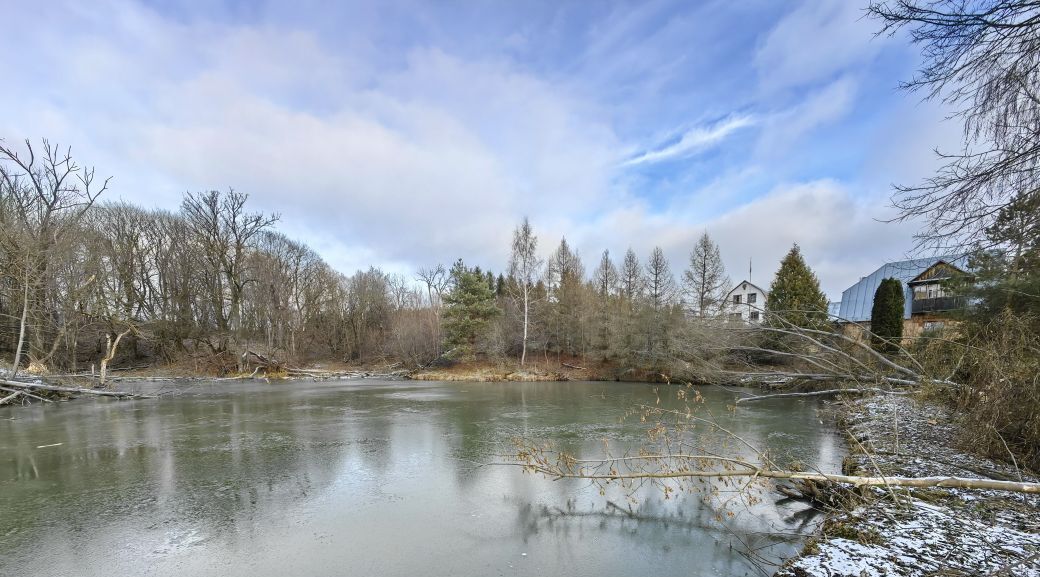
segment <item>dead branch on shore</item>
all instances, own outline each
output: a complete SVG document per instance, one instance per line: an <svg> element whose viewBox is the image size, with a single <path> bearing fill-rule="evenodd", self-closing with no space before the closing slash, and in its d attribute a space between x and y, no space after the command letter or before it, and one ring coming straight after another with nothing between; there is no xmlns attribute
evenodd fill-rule
<svg viewBox="0 0 1040 577"><path fill-rule="evenodd" d="M819 391L797 392L781 393L744 397L736 399L735 404L739 404L749 402L782 398L809 397L844 395L882 394L889 395L909 395L910 391L897 391L874 387L867 388L844 388L823 390Z"/></svg>
<svg viewBox="0 0 1040 577"><path fill-rule="evenodd" d="M539 460L517 463L501 463L521 467L526 471L539 473L554 479L572 478L596 481L655 480L693 478L719 479L737 477L756 479L760 478L779 479L850 485L854 487L895 487L983 489L1035 494L1040 494L1040 483L1023 482L950 476L913 477L865 476L820 473L772 469L748 464L746 468L733 470L719 469L692 469L652 471L639 470L628 472L620 472L613 468L607 473L597 472L595 468L566 466L570 459L562 458L557 464L544 464ZM602 465L621 462L620 459L605 458L595 461ZM648 457L647 460L658 460L660 457Z"/></svg>
<svg viewBox="0 0 1040 577"><path fill-rule="evenodd" d="M52 402L51 400L31 393L27 391L0 386L0 390L11 393L13 393L0 401L0 405L4 404L8 401L18 396L23 396L38 400L42 402Z"/></svg>
<svg viewBox="0 0 1040 577"><path fill-rule="evenodd" d="M862 329L863 339L845 335L841 327L799 327L785 321L782 315L770 315L770 324L727 326L714 330L715 342L700 349L711 351L707 356L724 354L722 363L699 358L690 359L691 365L708 366L693 378L720 384L762 384L780 390L775 394L759 395L749 399L739 399L737 403L787 397L833 396L845 392L851 394L902 394L925 385L956 388L961 385L950 380L948 375L930 374L921 362L901 346L896 355L888 356L870 347L870 330ZM805 385L827 384L834 385L822 391L798 390Z"/></svg>
<svg viewBox="0 0 1040 577"><path fill-rule="evenodd" d="M41 383L6 380L0 380L0 385L18 390L21 394L29 394L25 391L45 391L72 394L86 394L124 399L151 398L155 398L154 396L122 391L114 391L53 385Z"/></svg>

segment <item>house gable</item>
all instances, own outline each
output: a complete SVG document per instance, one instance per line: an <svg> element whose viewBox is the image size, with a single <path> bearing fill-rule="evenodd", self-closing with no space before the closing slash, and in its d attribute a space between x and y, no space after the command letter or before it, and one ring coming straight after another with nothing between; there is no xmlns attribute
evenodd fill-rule
<svg viewBox="0 0 1040 577"><path fill-rule="evenodd" d="M956 277L968 275L968 273L944 261L940 260L906 283L909 285L938 282L951 279Z"/></svg>

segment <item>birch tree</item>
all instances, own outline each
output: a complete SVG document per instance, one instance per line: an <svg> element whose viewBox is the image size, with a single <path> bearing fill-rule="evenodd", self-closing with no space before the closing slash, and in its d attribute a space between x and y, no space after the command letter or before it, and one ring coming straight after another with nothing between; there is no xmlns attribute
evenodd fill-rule
<svg viewBox="0 0 1040 577"><path fill-rule="evenodd" d="M543 262L537 255L537 238L533 233L528 217L524 217L523 221L514 231L509 270L509 275L515 281L509 284L513 300L522 311L521 367L526 361L529 334L531 299L534 286L541 274Z"/></svg>

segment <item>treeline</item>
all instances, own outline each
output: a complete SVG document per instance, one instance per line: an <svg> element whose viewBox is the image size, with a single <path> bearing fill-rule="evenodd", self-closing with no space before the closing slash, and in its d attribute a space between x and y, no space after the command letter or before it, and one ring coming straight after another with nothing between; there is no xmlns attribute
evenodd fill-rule
<svg viewBox="0 0 1040 577"><path fill-rule="evenodd" d="M537 238L526 220L517 228L510 265L498 275L461 262L419 269L415 277L388 274L374 267L348 276L335 271L312 249L276 231L278 216L249 210L246 194L230 190L186 194L178 212L152 210L102 199L107 184L74 162L69 154L45 141L39 148L27 141L22 151L0 145L0 349L16 366L40 372L81 371L101 362L118 364L190 362L194 370L223 372L241 369L242 354L252 349L287 362L326 360L361 363L398 362L420 367L438 359L503 358L606 361L647 368L661 368L689 347L691 319L717 319L730 286L717 246L704 234L693 249L686 267L677 275L659 247L643 258L629 249L618 262L606 251L589 267L564 238L546 262L539 258Z"/></svg>
<svg viewBox="0 0 1040 577"><path fill-rule="evenodd" d="M94 172L77 166L68 153L46 142L35 150L28 141L23 151L0 146L0 288L1 350L18 365L40 371L78 371L116 354L123 362L174 362L189 359L202 371L232 371L246 348L256 346L289 359L320 358L367 361L386 356L411 360L427 359L437 354L436 318L431 317L430 294L419 291L412 280L371 269L348 276L335 272L314 250L274 230L278 217L249 210L246 195L235 191L186 194L179 212L171 212L100 201L107 184L94 178ZM120 350L111 350L118 339Z"/></svg>
<svg viewBox="0 0 1040 577"><path fill-rule="evenodd" d="M496 276L458 261L450 271L448 292L445 297L444 330L447 353L451 358L506 357L519 359L522 366L531 356L560 364L568 359L611 363L617 366L675 373L729 353L718 329L728 320L725 297L732 287L722 262L719 248L705 232L694 246L684 269L677 275L659 246L642 260L630 247L618 263L605 250L589 272L580 255L563 238L545 263L538 256L538 240L526 218L515 230L508 272ZM762 312L764 318L784 317L782 322L803 326L821 325L827 322L825 297L796 245L783 261Z"/></svg>

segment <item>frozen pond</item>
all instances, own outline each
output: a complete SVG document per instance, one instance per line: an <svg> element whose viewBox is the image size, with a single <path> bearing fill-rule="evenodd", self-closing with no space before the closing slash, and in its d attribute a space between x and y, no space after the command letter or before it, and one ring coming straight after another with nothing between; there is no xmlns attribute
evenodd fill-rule
<svg viewBox="0 0 1040 577"><path fill-rule="evenodd" d="M776 535L805 527L804 504L777 505L775 494L719 525L714 508L697 497L663 500L657 492L643 492L629 514L611 507L625 496L589 487L585 481L552 481L509 467L476 467L510 451L513 435L556 439L576 455L601 456L604 438L615 447L638 447L644 440L645 424L619 418L636 404L656 402L653 386L627 383L450 383L395 381L283 382L187 385L181 394L157 400L119 401L83 399L67 403L0 410L0 575L50 576L168 575L278 577L289 575L566 575L570 576L651 575L760 575L745 554L749 546L771 556L792 554L801 546L798 539ZM838 471L842 455L841 443L831 427L821 423L815 401L781 400L728 410L733 394L706 386L706 407L738 435L809 466ZM661 386L661 396L670 400L673 388Z"/></svg>

